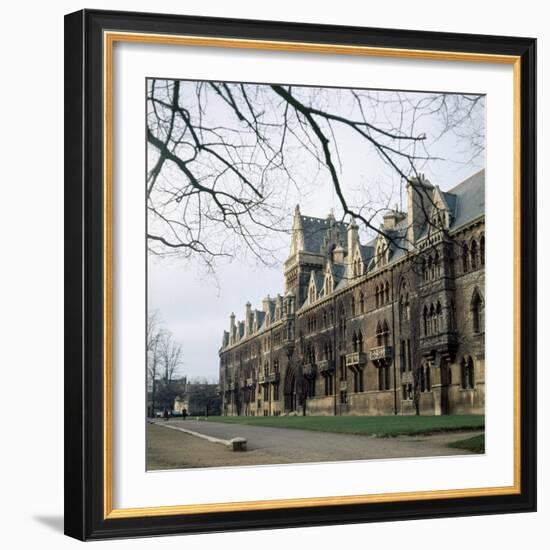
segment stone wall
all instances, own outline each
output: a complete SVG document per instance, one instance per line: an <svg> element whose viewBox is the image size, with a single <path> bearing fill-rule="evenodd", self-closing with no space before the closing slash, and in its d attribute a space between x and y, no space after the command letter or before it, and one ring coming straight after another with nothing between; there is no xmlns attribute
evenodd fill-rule
<svg viewBox="0 0 550 550"><path fill-rule="evenodd" d="M476 293L485 301L484 261L479 257L464 270L460 256L462 243L480 242L484 228L482 220L462 229L451 242L439 236L427 243L422 259L437 253L440 264L427 277L418 259L414 257L358 278L341 291L297 308L266 331L251 337L220 353L220 379L223 388L225 375L234 383L240 378L254 376L256 384L252 401L245 409L238 389L224 391L224 414L250 414L367 415L416 414L413 398L406 393L409 385L419 394L420 415L456 414L483 414L485 398L485 325L476 326L473 303ZM271 384L268 400L258 379L265 373L273 373L275 363L279 369L279 400L274 399L275 389ZM436 304L440 309L433 334L426 333L425 310ZM421 365L431 372L426 387L420 392L417 376ZM326 362L331 361L332 395L325 395ZM464 385L464 365L467 361L473 371L473 380ZM403 317L403 287L409 297L407 317ZM287 333L289 325L293 327L294 339L291 343L280 338ZM362 385L354 379L354 372L362 373ZM358 351L362 354L354 363L349 357ZM305 377L315 380L313 390ZM411 349L403 356L403 350L408 344ZM319 365L324 362L325 366L322 375ZM357 335L361 335L361 344L356 343Z"/></svg>

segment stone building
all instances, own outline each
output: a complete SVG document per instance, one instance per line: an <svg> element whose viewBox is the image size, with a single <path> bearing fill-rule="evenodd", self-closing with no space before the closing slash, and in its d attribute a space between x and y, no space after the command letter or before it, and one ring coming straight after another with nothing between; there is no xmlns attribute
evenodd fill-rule
<svg viewBox="0 0 550 550"><path fill-rule="evenodd" d="M485 372L484 360L485 174L480 171L447 192L421 177L407 184L407 212L387 211L376 238L362 245L355 219L346 224L330 215L324 219L303 216L296 206L289 257L284 264L285 294L265 298L259 310L246 303L242 322L231 313L228 331L224 331L220 357L220 384L223 415L298 415L484 414Z"/></svg>

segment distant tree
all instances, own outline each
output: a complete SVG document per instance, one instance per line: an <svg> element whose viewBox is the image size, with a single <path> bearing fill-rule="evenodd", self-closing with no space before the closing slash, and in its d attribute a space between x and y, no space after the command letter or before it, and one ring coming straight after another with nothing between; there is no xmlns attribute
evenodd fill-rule
<svg viewBox="0 0 550 550"><path fill-rule="evenodd" d="M177 380L178 370L182 363L182 347L173 337L172 333L161 327L158 314L155 310L149 315L147 325L147 365L148 387L150 388L153 413L158 408L167 408L171 409L175 398L181 391L181 382Z"/></svg>
<svg viewBox="0 0 550 550"><path fill-rule="evenodd" d="M159 328L158 317L158 313L155 311L148 316L147 325L146 345L147 349L147 368L148 390L151 394L151 412L153 415L157 408L158 388L158 381L161 372L162 358L162 347L163 331Z"/></svg>
<svg viewBox="0 0 550 550"><path fill-rule="evenodd" d="M172 333L164 331L160 340L160 351L162 366L162 379L167 384L173 382L178 372L179 367L182 363L182 348L180 344L174 340Z"/></svg>

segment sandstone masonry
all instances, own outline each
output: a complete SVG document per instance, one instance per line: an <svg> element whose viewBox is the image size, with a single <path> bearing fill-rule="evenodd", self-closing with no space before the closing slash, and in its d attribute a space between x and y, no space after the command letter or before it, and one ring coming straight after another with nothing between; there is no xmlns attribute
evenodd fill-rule
<svg viewBox="0 0 550 550"><path fill-rule="evenodd" d="M485 175L483 170L445 193L422 177L407 184L407 213L391 210L386 213L378 237L362 245L355 219L344 225L331 214L325 219L303 216L296 206L289 257L284 264L285 294L264 298L261 309L255 309L247 302L242 322L232 314L220 348L220 383L223 415L293 415L483 414L484 410L485 382L484 354L485 264Z"/></svg>

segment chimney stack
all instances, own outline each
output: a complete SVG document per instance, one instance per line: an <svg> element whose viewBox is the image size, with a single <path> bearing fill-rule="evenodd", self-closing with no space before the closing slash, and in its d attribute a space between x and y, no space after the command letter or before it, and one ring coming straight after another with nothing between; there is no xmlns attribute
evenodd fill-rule
<svg viewBox="0 0 550 550"><path fill-rule="evenodd" d="M424 174L419 174L419 176L410 180L407 185L407 199L408 203L407 216L407 236L409 248L414 248L421 230L431 212L432 205L433 185L424 176Z"/></svg>
<svg viewBox="0 0 550 550"><path fill-rule="evenodd" d="M248 302L245 305L245 317L244 321L245 325L245 335L249 335L250 331L251 319L250 321L251 308L251 304L252 303Z"/></svg>

